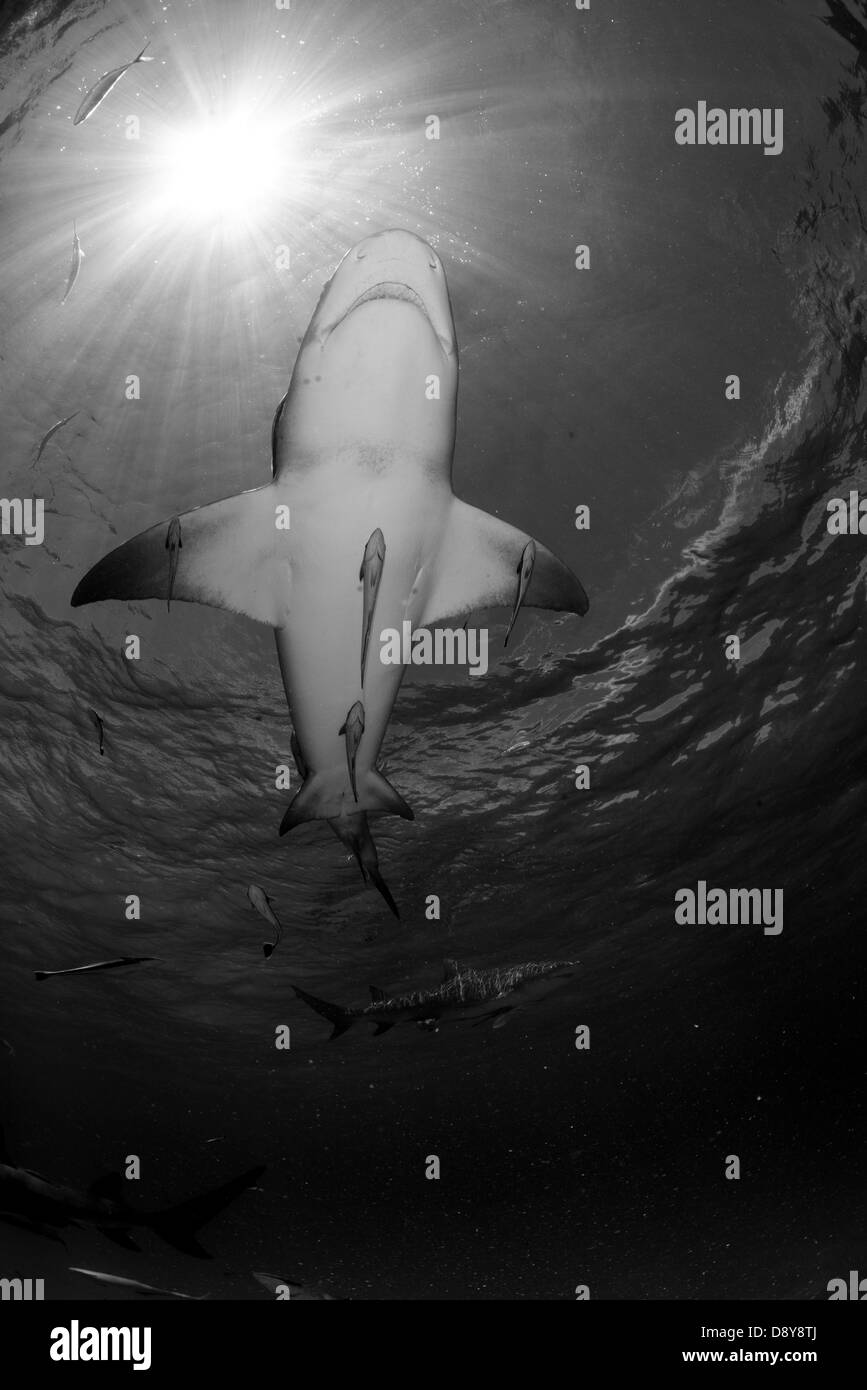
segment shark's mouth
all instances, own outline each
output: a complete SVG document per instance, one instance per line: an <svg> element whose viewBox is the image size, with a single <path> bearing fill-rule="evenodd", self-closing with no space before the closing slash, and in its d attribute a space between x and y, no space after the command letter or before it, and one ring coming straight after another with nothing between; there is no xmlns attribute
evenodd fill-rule
<svg viewBox="0 0 867 1390"><path fill-rule="evenodd" d="M334 323L328 332L332 332L352 314L360 305L377 300L393 300L407 302L420 309L430 323L430 317L427 307L419 294L404 282L384 281L373 285L356 298Z"/></svg>
<svg viewBox="0 0 867 1390"><path fill-rule="evenodd" d="M426 306L420 295L408 285L402 282L385 281L377 284L368 289L352 303L346 313L345 317L361 304L378 299L391 299L407 301L414 304L428 316Z"/></svg>

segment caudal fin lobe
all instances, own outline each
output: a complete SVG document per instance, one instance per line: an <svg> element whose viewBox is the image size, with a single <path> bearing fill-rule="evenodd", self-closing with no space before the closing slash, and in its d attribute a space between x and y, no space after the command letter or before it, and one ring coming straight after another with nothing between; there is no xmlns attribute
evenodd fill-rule
<svg viewBox="0 0 867 1390"><path fill-rule="evenodd" d="M356 1020L354 1016L340 1006L325 1001L302 990L298 987L292 986L296 996L331 1023L333 1027L330 1040L335 1039L350 1028Z"/></svg>
<svg viewBox="0 0 867 1390"><path fill-rule="evenodd" d="M264 1165L249 1170L213 1191L190 1199L152 1217L149 1224L166 1242L181 1252L200 1258L212 1258L196 1238L199 1229L215 1218L240 1195L257 1181L265 1171Z"/></svg>

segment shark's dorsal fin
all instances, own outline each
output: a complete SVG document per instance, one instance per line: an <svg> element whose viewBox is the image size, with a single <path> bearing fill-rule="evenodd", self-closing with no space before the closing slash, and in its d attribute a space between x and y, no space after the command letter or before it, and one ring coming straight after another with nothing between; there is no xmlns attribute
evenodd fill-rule
<svg viewBox="0 0 867 1390"><path fill-rule="evenodd" d="M288 615L289 593L288 530L278 528L278 495L270 485L181 514L178 518L184 545L171 553L177 564L173 572L166 550L167 521L150 528L104 556L81 580L72 597L72 607L109 599L131 600L151 598L168 598L196 602L237 612L275 627L282 626ZM287 582L278 582L277 575L282 566ZM268 580L268 570L273 570L273 583Z"/></svg>
<svg viewBox="0 0 867 1390"><path fill-rule="evenodd" d="M369 987L371 999L373 1003L383 1002L386 998L385 991L378 987L371 984Z"/></svg>
<svg viewBox="0 0 867 1390"><path fill-rule="evenodd" d="M443 960L443 983L447 982L458 977L460 973L458 962L450 957Z"/></svg>
<svg viewBox="0 0 867 1390"><path fill-rule="evenodd" d="M123 1201L123 1180L118 1172L112 1172L96 1179L88 1188L88 1195L95 1200L102 1200Z"/></svg>
<svg viewBox="0 0 867 1390"><path fill-rule="evenodd" d="M473 610L514 605L520 565L524 550L531 537L495 517L454 498L435 563L435 581L418 626L430 626L444 618L461 616ZM587 596L577 577L544 546L536 542L535 561L524 604L585 615L589 607Z"/></svg>

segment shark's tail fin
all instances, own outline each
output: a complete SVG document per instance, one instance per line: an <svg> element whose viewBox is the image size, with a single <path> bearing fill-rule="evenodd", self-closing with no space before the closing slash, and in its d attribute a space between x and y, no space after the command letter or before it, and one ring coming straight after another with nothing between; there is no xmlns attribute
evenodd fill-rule
<svg viewBox="0 0 867 1390"><path fill-rule="evenodd" d="M264 1165L251 1169L211 1192L188 1200L151 1217L150 1225L167 1243L182 1252L200 1258L211 1258L210 1254L203 1248L195 1237L199 1229L218 1215L243 1192L255 1183L265 1170Z"/></svg>
<svg viewBox="0 0 867 1390"><path fill-rule="evenodd" d="M379 872L378 867L368 867L367 873L371 881L377 889L385 901L395 917L400 921L400 913L395 901L387 885Z"/></svg>
<svg viewBox="0 0 867 1390"><path fill-rule="evenodd" d="M330 1003L308 993L295 986L292 986L296 996L305 1002L310 1007L329 1021L334 1026L329 1040L334 1039L349 1029L356 1020L355 1016L340 1006Z"/></svg>
<svg viewBox="0 0 867 1390"><path fill-rule="evenodd" d="M386 884L379 871L378 857L366 814L361 812L349 816L331 819L329 825L340 840L354 854L365 883L372 882L381 894L396 918L400 919L400 914L396 904Z"/></svg>

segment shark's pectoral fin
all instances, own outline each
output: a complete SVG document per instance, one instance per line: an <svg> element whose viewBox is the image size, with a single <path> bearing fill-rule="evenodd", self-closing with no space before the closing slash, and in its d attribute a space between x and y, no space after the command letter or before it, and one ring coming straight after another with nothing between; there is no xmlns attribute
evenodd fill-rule
<svg viewBox="0 0 867 1390"><path fill-rule="evenodd" d="M71 599L74 607L108 599L131 600L161 597L197 602L237 612L276 627L282 625L288 613L288 531L282 528L283 510L272 487L268 486L202 507L148 529L105 556L80 581ZM166 547L172 525L183 538L183 546Z"/></svg>
<svg viewBox="0 0 867 1390"><path fill-rule="evenodd" d="M456 617L477 609L500 606L515 607L521 561L531 537L497 518L454 498L436 561L435 581L419 625L428 626L449 617ZM544 546L535 541L534 565L522 601L531 606L583 615L589 610L589 601L582 585L575 575Z"/></svg>

